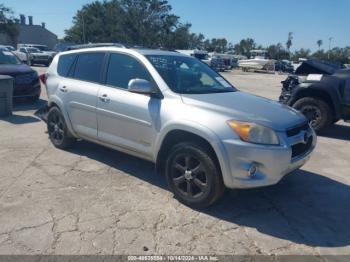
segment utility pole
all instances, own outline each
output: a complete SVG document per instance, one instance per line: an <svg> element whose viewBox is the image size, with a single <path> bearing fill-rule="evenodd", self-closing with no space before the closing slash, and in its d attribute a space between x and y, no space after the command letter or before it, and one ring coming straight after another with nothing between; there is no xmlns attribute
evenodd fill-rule
<svg viewBox="0 0 350 262"><path fill-rule="evenodd" d="M333 39L333 37L330 37L329 40L329 47L328 56L328 60L330 60L331 44L331 43Z"/></svg>

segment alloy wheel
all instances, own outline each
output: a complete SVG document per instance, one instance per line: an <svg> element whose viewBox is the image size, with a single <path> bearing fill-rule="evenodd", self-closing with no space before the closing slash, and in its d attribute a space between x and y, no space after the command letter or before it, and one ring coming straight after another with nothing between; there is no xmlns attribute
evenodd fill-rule
<svg viewBox="0 0 350 262"><path fill-rule="evenodd" d="M58 114L58 113L54 112L50 115L48 126L49 132L51 138L56 144L60 144L63 142L64 138L64 125L62 117Z"/></svg>
<svg viewBox="0 0 350 262"><path fill-rule="evenodd" d="M202 162L192 155L188 154L181 154L174 158L171 168L171 179L173 180L175 188L179 193L189 198L195 199L200 197L207 192L209 188L207 176L204 166Z"/></svg>
<svg viewBox="0 0 350 262"><path fill-rule="evenodd" d="M308 105L310 106L304 106L301 111L309 121L309 122L312 126L316 126L320 122L322 118L322 114L320 109L316 106Z"/></svg>

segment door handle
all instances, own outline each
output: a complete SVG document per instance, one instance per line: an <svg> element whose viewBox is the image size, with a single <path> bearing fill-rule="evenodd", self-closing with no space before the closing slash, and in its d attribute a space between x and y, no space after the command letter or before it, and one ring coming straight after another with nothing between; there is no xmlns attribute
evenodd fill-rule
<svg viewBox="0 0 350 262"><path fill-rule="evenodd" d="M107 103L110 102L110 97L109 99L107 94L105 94L99 97L99 99L103 102Z"/></svg>
<svg viewBox="0 0 350 262"><path fill-rule="evenodd" d="M65 93L68 91L67 87L65 86L61 87L60 86L59 90Z"/></svg>

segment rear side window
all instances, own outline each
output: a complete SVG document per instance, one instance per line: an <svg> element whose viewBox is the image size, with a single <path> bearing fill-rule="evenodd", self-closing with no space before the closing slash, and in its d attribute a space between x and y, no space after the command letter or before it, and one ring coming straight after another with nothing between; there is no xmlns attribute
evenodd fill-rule
<svg viewBox="0 0 350 262"><path fill-rule="evenodd" d="M84 54L79 54L75 68L74 77L76 79L92 82L100 82L101 71L102 69L105 53L82 53Z"/></svg>
<svg viewBox="0 0 350 262"><path fill-rule="evenodd" d="M136 78L151 81L150 75L144 66L137 60L131 56L122 54L112 53L110 57L107 74L106 83L107 85L125 89L127 89L129 81Z"/></svg>
<svg viewBox="0 0 350 262"><path fill-rule="evenodd" d="M61 55L59 58L58 64L57 71L60 76L67 77L72 66L77 56L77 54L70 54L66 55Z"/></svg>

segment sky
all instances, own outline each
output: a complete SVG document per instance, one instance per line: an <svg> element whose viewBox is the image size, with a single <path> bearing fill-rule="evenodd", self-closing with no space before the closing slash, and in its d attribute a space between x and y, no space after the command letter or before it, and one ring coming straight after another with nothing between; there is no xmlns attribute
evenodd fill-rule
<svg viewBox="0 0 350 262"><path fill-rule="evenodd" d="M250 37L256 40L258 44L267 45L279 43L285 44L289 32L294 32L292 51L303 47L317 50L317 40L324 40L323 48L328 48L329 38L333 38L331 46L350 46L350 0L168 0L173 8L172 12L180 17L183 23L188 22L192 24L192 32L203 33L207 38L224 37L234 44L243 38ZM60 38L64 36L64 30L72 26L72 18L83 5L94 1L92 0L3 0L2 3L13 10L16 16L20 14L30 15L34 16L34 24L39 24L46 21L47 28Z"/></svg>

